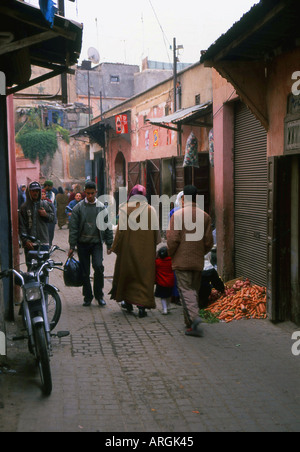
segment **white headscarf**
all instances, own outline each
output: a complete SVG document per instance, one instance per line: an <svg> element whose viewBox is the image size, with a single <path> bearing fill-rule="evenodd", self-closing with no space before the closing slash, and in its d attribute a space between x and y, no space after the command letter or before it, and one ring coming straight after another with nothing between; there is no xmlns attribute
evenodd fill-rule
<svg viewBox="0 0 300 452"><path fill-rule="evenodd" d="M180 208L182 207L182 196L184 195L184 191L181 191L177 196L177 198L175 202L175 207Z"/></svg>

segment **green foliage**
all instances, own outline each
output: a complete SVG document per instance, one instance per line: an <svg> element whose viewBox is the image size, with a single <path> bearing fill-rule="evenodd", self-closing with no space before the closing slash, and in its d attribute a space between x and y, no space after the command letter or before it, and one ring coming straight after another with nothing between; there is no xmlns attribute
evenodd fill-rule
<svg viewBox="0 0 300 452"><path fill-rule="evenodd" d="M34 129L25 133L19 134L16 138L17 143L21 145L25 157L29 159L34 163L38 157L39 160L42 164L47 156L53 157L58 147L56 133L54 130L42 130Z"/></svg>
<svg viewBox="0 0 300 452"><path fill-rule="evenodd" d="M59 125L53 125L53 129L60 133L60 134L65 142L68 144L69 144L70 138L69 130L65 129Z"/></svg>
<svg viewBox="0 0 300 452"><path fill-rule="evenodd" d="M220 322L218 318L214 314L209 311L204 310L206 309L201 309L199 312L199 314L202 319L205 323L209 323L211 324L218 323Z"/></svg>
<svg viewBox="0 0 300 452"><path fill-rule="evenodd" d="M69 131L57 124L52 124L49 128L44 127L42 119L42 113L40 108L33 108L28 113L27 121L16 128L16 142L21 145L25 157L29 159L34 163L38 157L41 164L48 155L52 159L58 147L57 136L57 132L60 134L65 142L69 144Z"/></svg>

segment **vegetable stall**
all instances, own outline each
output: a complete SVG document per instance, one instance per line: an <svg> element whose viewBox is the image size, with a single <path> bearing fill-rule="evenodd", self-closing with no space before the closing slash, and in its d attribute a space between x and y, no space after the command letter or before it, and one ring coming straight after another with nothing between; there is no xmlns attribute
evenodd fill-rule
<svg viewBox="0 0 300 452"><path fill-rule="evenodd" d="M211 304L203 311L209 316L215 316L216 319L229 323L235 320L248 319L267 319L267 305L266 288L251 283L249 279L239 279L225 284L225 293L221 294L213 290L211 296Z"/></svg>

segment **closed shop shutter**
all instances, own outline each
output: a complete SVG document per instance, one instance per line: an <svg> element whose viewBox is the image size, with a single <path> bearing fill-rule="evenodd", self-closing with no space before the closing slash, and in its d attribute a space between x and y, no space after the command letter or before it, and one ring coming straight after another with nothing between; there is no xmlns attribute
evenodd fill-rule
<svg viewBox="0 0 300 452"><path fill-rule="evenodd" d="M267 204L268 182L267 145L267 133L260 123L243 103L239 102L236 104L235 119L235 142L234 159L235 211L235 269L236 277L248 277L253 283L265 286L267 285Z"/></svg>

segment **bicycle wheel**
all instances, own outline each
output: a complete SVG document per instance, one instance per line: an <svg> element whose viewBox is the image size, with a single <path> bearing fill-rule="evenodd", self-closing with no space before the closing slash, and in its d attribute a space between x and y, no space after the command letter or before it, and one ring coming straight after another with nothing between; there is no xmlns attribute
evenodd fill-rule
<svg viewBox="0 0 300 452"><path fill-rule="evenodd" d="M52 378L51 374L50 361L45 333L44 324L36 324L34 327L35 342L36 348L36 357L41 379L42 385L42 390L44 395L49 396L52 391Z"/></svg>
<svg viewBox="0 0 300 452"><path fill-rule="evenodd" d="M55 288L47 284L44 288L44 294L46 303L49 322L51 331L54 330L60 319L62 311L62 304L61 299Z"/></svg>

